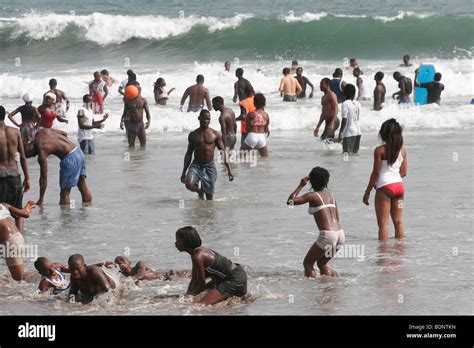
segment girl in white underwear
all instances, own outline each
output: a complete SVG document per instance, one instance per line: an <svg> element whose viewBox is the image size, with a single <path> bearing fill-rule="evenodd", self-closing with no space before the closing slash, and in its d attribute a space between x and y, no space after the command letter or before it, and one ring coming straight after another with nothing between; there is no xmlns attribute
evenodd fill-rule
<svg viewBox="0 0 474 348"><path fill-rule="evenodd" d="M300 205L309 203L308 213L313 216L317 226L320 231L318 238L308 251L303 263L306 277L316 278L316 273L313 265L317 262L321 275L326 275L333 276L334 272L327 266L328 261L333 257L345 242L345 237L344 232L339 222L339 215L335 199L331 192L327 188L330 175L326 169L319 167L314 167L309 175L303 178L297 188L290 195L287 202L288 205ZM313 191L300 196L300 192L306 185L310 181Z"/></svg>

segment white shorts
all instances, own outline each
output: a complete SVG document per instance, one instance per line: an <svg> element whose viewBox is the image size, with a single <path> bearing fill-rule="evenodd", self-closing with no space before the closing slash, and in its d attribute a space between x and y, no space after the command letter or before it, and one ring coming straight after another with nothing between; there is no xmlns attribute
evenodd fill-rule
<svg viewBox="0 0 474 348"><path fill-rule="evenodd" d="M247 135L245 139L245 144L252 148L260 149L266 146L266 138L264 133L257 133L249 132L251 133L247 133Z"/></svg>
<svg viewBox="0 0 474 348"><path fill-rule="evenodd" d="M330 250L334 253L332 256L340 249L345 242L345 235L343 229L336 231L321 230L317 239L316 244L322 249L326 251Z"/></svg>

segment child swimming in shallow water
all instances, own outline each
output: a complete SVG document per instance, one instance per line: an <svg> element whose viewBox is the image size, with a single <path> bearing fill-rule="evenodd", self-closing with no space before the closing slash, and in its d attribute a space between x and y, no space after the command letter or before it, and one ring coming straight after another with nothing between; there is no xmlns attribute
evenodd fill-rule
<svg viewBox="0 0 474 348"><path fill-rule="evenodd" d="M158 272L146 266L143 261L138 261L134 267L131 266L131 261L127 257L121 256L117 256L113 262L120 268L120 271L124 276L129 277L131 276L137 279L137 283L141 280L157 280L168 281L174 278L188 278L191 276L191 272L189 270L185 271L175 271L171 270L168 272Z"/></svg>
<svg viewBox="0 0 474 348"><path fill-rule="evenodd" d="M66 273L70 273L68 266L60 263L52 263L45 257L40 257L34 262L34 266L41 276L42 276L38 287L39 292L45 292L51 289L56 294L70 289L70 283L69 279L66 275Z"/></svg>

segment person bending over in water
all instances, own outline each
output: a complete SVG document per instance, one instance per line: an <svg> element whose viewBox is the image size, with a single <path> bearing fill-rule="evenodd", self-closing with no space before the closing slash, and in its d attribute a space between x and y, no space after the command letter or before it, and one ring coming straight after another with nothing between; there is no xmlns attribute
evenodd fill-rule
<svg viewBox="0 0 474 348"><path fill-rule="evenodd" d="M23 209L16 208L6 203L0 203L0 244L4 252L3 253L7 266L13 279L17 281L21 280L24 273L24 269L22 257L22 250L26 244L23 235L23 224L16 220L13 216L27 218L35 206L34 202L29 201ZM8 251L15 251L15 254L5 252Z"/></svg>
<svg viewBox="0 0 474 348"><path fill-rule="evenodd" d="M373 170L363 198L364 204L369 205L369 199L370 193L374 187L376 188L375 203L375 208L378 226L378 240L384 240L388 239L388 225L389 215L391 216L395 229L395 238L404 238L404 229L402 221L404 190L402 178L406 176L407 170L407 155L403 143L402 128L398 122L393 118L384 122L380 128L379 135L384 144L376 148L374 152L374 161Z"/></svg>
<svg viewBox="0 0 474 348"><path fill-rule="evenodd" d="M131 266L131 261L127 257L121 256L117 256L113 262L119 267L120 271L124 276L129 277L131 276L137 279L136 284L141 280L163 280L161 281L171 280L175 277L190 277L190 271L176 271L171 270L168 272L158 272L146 266L143 261L138 261L134 267Z"/></svg>
<svg viewBox="0 0 474 348"><path fill-rule="evenodd" d="M191 255L192 265L192 278L187 291L187 295L196 295L208 289L211 290L199 301L205 305L212 305L222 301L232 296L243 297L247 292L247 274L241 266L232 262L223 256L212 250L201 246L201 239L196 229L190 225L177 230L175 247L181 252L185 251ZM212 278L210 282L206 283L206 278Z"/></svg>
<svg viewBox="0 0 474 348"><path fill-rule="evenodd" d="M345 242L345 234L339 222L339 214L335 199L331 192L327 190L330 174L326 169L319 167L314 167L309 175L301 179L299 186L290 195L287 202L288 205L300 205L309 203L308 213L313 216L320 233L315 243L311 246L304 259L303 263L306 277L316 278L316 274L313 263L317 263L321 275L333 276L334 274L327 264L335 255ZM299 197L300 192L306 185L309 181L314 192L309 192Z"/></svg>
<svg viewBox="0 0 474 348"><path fill-rule="evenodd" d="M113 279L104 272L99 266L95 265L87 266L82 255L78 254L74 254L69 257L68 261L68 265L71 275L71 281L69 295L69 299L72 295L78 300L77 296L80 294L80 299L83 304L91 302L94 296L102 294L107 292L111 289L115 289L116 285Z"/></svg>
<svg viewBox="0 0 474 348"><path fill-rule="evenodd" d="M61 160L59 177L60 185L60 200L59 204L63 205L70 204L70 194L71 188L77 186L81 194L83 203L92 203L92 196L86 181L86 168L84 155L80 148L69 140L66 133L53 129L42 129L36 133L34 142L25 145L25 153L28 158L38 156L38 162L40 166L40 178L39 182L40 190L40 197L36 204L42 207L48 182L48 157L53 154Z"/></svg>

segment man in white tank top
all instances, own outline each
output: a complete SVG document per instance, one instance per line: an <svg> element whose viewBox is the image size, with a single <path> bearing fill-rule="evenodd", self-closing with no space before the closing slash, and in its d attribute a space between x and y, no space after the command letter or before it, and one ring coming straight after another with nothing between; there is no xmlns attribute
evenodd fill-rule
<svg viewBox="0 0 474 348"><path fill-rule="evenodd" d="M93 117L94 115L92 111L92 96L88 94L83 96L84 105L78 112L78 141L81 149L85 155L95 155L95 146L92 133L93 128L99 129L103 128L103 123L108 117L108 113L104 114L102 120L98 121L94 121Z"/></svg>
<svg viewBox="0 0 474 348"><path fill-rule="evenodd" d="M357 78L356 83L359 91L358 94L357 100L371 100L370 91L369 85L365 75L363 73L359 68L355 68L353 71L353 76Z"/></svg>

